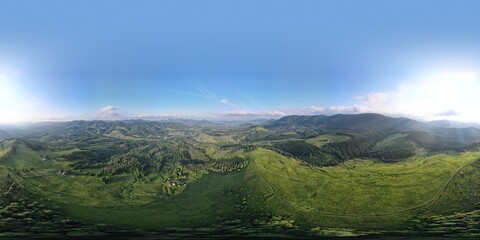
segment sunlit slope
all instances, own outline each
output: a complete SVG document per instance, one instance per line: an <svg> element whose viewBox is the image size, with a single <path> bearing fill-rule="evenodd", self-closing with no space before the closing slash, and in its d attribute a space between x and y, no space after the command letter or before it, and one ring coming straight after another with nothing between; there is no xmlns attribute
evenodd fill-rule
<svg viewBox="0 0 480 240"><path fill-rule="evenodd" d="M32 168L41 169L46 169L51 167L53 163L45 161L41 161L42 157L40 153L32 150L24 145L19 143L15 143L12 148L16 149L7 156L1 163L4 167L5 166L17 169L28 169Z"/></svg>
<svg viewBox="0 0 480 240"><path fill-rule="evenodd" d="M0 141L0 160L5 158L8 157L9 153L11 153L13 149L15 142L14 140L7 140L3 141Z"/></svg>
<svg viewBox="0 0 480 240"><path fill-rule="evenodd" d="M8 172L31 193L34 199L50 204L62 206L69 217L89 222L104 223L138 228L155 229L167 227L206 226L223 220L246 217L255 219L259 216L278 216L290 219L300 226L313 227L380 228L397 227L422 214L439 213L442 209L471 210L478 190L479 172L478 162L480 151L457 154L442 154L425 157L416 156L396 163L381 163L370 160L350 160L335 167L312 167L292 158L261 148L241 154L251 159L250 163L242 170L222 174L212 173L201 176L178 194L168 196L162 192L162 177L158 174L151 174L141 181L136 181L132 174L114 175L107 184L102 183L100 177L93 175L61 175L58 171L66 166L66 161L53 159L43 160L42 154L20 143L15 145L15 152L0 162L2 172Z"/></svg>
<svg viewBox="0 0 480 240"><path fill-rule="evenodd" d="M154 200L146 204L136 204L111 207L100 207L63 203L60 204L70 217L90 222L110 224L132 228L147 229L159 229L175 227L179 228L188 227L196 227L209 226L230 219L235 218L235 214L240 210L241 204L239 194L241 192L242 182L244 172L235 172L226 175L222 174L212 174L203 176L201 180L192 184L184 191L180 195L165 197L158 197Z"/></svg>
<svg viewBox="0 0 480 240"><path fill-rule="evenodd" d="M239 196L243 182L244 171L237 171L226 174L210 174L203 176L180 194L174 195L166 195L162 190L162 177L158 174L151 174L141 181L135 181L133 174L124 174L113 176L108 184L103 184L98 176L92 175L63 175L58 171L66 166L64 161L44 160L39 152L33 150L20 143L16 145L16 152L0 163L0 173L4 174L8 173L23 187L29 192L32 200L39 201L51 206L60 206L70 218L96 223L105 223L132 228L149 229L162 229L168 227L208 226L223 220L232 218L241 205Z"/></svg>
<svg viewBox="0 0 480 240"><path fill-rule="evenodd" d="M380 159L385 162L394 161L412 156L416 153L421 153L422 149L414 142L406 138L406 134L393 134L383 139L375 144L372 148L371 152L371 156Z"/></svg>
<svg viewBox="0 0 480 240"><path fill-rule="evenodd" d="M431 212L445 214L451 214L459 212L466 212L480 209L480 159L470 164L466 165L462 170L464 174L457 174L438 199L429 209L429 213Z"/></svg>
<svg viewBox="0 0 480 240"><path fill-rule="evenodd" d="M285 215L298 219L309 225L351 226L356 225L380 226L398 223L409 219L417 211L431 206L443 192L454 176L458 175L462 168L480 158L480 152L451 155L436 155L429 157L414 157L398 163L375 163L371 161L360 161L350 160L339 166L319 168L308 167L295 160L268 150L258 149L251 154L255 160L248 168L248 181L251 191L256 193L258 197L251 202L252 206L262 206L263 210ZM384 222L386 218L390 222Z"/></svg>
<svg viewBox="0 0 480 240"><path fill-rule="evenodd" d="M28 148L23 145L17 145L17 152L6 160L4 165L15 169L14 175L27 187L29 191L41 198L60 203L78 204L88 206L117 206L133 204L143 204L153 200L153 195L151 190L139 183L137 187L134 187L134 182L131 174L119 175L113 177L110 184L104 184L100 181L100 177L86 175L61 175L61 169L65 167L68 162L56 162L52 160L43 161L39 153ZM155 188L155 193L159 189Z"/></svg>
<svg viewBox="0 0 480 240"><path fill-rule="evenodd" d="M53 159L43 160L40 153L29 148L22 144L17 144L15 153L10 156L3 161L0 166L11 170L13 176L26 187L33 194L53 202L98 207L110 207L130 205L139 205L149 203L163 197L166 197L162 191L162 179L160 173L150 174L140 181L134 178L134 174L122 174L110 176L108 184L102 182L101 177L86 172L81 174L62 174L63 169L68 166L68 161L57 161ZM48 155L55 155L53 152Z"/></svg>

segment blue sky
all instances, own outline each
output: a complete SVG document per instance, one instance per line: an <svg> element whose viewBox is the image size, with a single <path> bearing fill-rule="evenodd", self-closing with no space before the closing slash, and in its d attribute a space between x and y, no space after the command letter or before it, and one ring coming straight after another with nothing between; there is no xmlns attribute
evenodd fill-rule
<svg viewBox="0 0 480 240"><path fill-rule="evenodd" d="M377 112L395 116L408 116L426 120L443 119L478 121L480 114L475 105L480 87L477 77L480 65L480 2L476 1L394 1L185 1L50 1L5 0L0 2L0 122L53 120L141 118L154 119L171 117L229 119L278 117L290 114L321 114Z"/></svg>

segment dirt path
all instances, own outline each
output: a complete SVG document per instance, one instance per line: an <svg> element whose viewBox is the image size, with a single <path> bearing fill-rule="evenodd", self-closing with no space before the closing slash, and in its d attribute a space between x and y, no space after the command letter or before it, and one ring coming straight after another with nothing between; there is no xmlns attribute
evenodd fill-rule
<svg viewBox="0 0 480 240"><path fill-rule="evenodd" d="M396 211L385 213L374 213L352 214L344 214L338 213L317 211L301 207L290 202L282 196L264 175L258 169L257 171L267 183L271 189L274 195L280 200L289 206L303 212L310 212L316 214L325 216L346 217L354 217L369 216L373 217L378 216L390 216L404 213L429 207L433 205L440 197L445 191L448 186L455 178L464 167L472 163L467 163L459 167L455 172L445 183L440 189L433 197L426 201L420 204L404 209ZM276 174L283 176L288 177L284 175Z"/></svg>
<svg viewBox="0 0 480 240"><path fill-rule="evenodd" d="M311 211L307 209L305 209L290 202L281 196L277 190L275 188L260 171L257 170L257 171L262 177L269 186L271 189L274 195L283 202L291 207L292 207L299 210L306 211Z"/></svg>

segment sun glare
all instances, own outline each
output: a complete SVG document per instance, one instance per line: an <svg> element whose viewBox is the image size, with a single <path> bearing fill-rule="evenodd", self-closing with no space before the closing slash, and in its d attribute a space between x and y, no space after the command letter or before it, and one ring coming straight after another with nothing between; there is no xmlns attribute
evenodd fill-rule
<svg viewBox="0 0 480 240"><path fill-rule="evenodd" d="M405 98L408 103L405 107L405 111L411 111L414 115L426 117L432 120L441 119L447 119L463 121L470 121L474 120L475 113L474 106L480 99L477 92L480 90L480 84L475 73L470 71L453 71L451 72L444 72L433 74L424 75L420 77L409 86L409 95Z"/></svg>
<svg viewBox="0 0 480 240"><path fill-rule="evenodd" d="M21 94L14 82L16 75L12 74L0 73L0 123L10 123L17 122L23 120L24 114L24 110L21 99Z"/></svg>
<svg viewBox="0 0 480 240"><path fill-rule="evenodd" d="M439 80L454 82L461 83L472 83L477 82L477 78L475 73L466 71L460 71L458 72L447 72L439 74Z"/></svg>

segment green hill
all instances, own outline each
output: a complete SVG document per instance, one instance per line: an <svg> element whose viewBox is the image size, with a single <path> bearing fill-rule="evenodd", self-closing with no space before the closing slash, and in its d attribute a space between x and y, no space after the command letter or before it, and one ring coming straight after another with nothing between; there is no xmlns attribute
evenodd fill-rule
<svg viewBox="0 0 480 240"><path fill-rule="evenodd" d="M416 148L416 144L408 139L406 134L393 134L376 143L374 147L371 150L371 155L384 161L393 161L404 158L410 157L421 150Z"/></svg>
<svg viewBox="0 0 480 240"><path fill-rule="evenodd" d="M3 236L11 237L23 231L25 236L36 234L54 236L69 234L110 236L124 231L139 237L148 234L163 236L223 237L228 236L244 237L353 236L430 235L478 237L479 227L472 222L479 216L480 200L480 153L478 149L477 129L445 129L433 127L424 132L416 129L421 123L375 115L348 116L337 115L330 117L296 117L280 119L281 124L270 121L265 125L237 126L192 125L160 122L88 122L52 123L25 129L17 139L0 141L0 191L0 226ZM401 132L394 123L403 123ZM308 126L312 120L316 127Z"/></svg>

